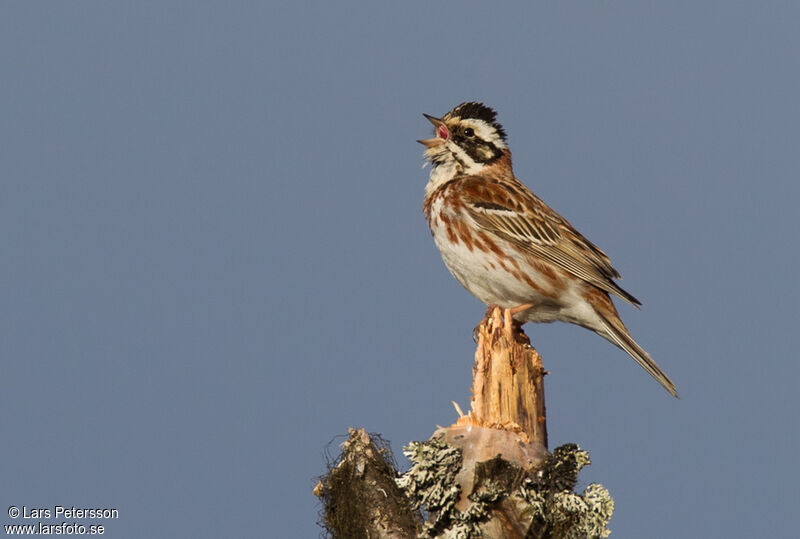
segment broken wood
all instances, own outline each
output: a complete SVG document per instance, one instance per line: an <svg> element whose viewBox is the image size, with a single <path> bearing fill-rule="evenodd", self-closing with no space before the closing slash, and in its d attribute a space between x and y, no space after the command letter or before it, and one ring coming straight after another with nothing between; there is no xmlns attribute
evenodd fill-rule
<svg viewBox="0 0 800 539"><path fill-rule="evenodd" d="M478 339L473 370L473 393L470 413L461 416L453 426L474 426L502 430L515 433L525 442L547 449L546 415L543 380L545 373L540 355L530 344L529 340L519 325L509 318L505 318L500 308L495 307L489 311L476 330Z"/></svg>
<svg viewBox="0 0 800 539"><path fill-rule="evenodd" d="M478 327L470 411L464 415L456 404L460 417L452 426L439 428L426 442L412 442L403 449L413 466L401 476L393 468L387 446L380 447L379 437L351 428L350 438L342 445L342 457L314 489L324 502L323 523L331 537L363 538L418 537L427 539L447 537L482 537L492 539L573 538L590 539L606 537L610 533L606 526L615 505L603 485L592 484L581 494L573 493L579 469L589 463L588 453L569 443L548 454L542 360L518 324L499 308L492 308Z"/></svg>

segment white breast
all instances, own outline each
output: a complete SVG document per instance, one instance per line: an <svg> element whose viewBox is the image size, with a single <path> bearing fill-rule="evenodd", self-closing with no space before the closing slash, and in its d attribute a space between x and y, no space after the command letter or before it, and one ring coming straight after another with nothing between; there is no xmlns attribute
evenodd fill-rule
<svg viewBox="0 0 800 539"><path fill-rule="evenodd" d="M434 240L448 269L463 286L483 303L499 305L503 307L512 307L526 303L537 302L543 303L546 299L541 293L521 279L514 276L512 272L516 269L509 260L505 261L505 269L496 254L473 245L471 249L463 240L451 241L445 226L446 221L454 222L469 219L468 215L445 214L443 219L443 212L447 211L444 207L444 194L440 193L432 200L430 225ZM519 269L536 282L546 286L547 281L540 276L536 270L528 266L522 258L516 258ZM495 243L506 252L510 254L515 252L511 246L499 238L494 238ZM476 226L470 222L471 227Z"/></svg>

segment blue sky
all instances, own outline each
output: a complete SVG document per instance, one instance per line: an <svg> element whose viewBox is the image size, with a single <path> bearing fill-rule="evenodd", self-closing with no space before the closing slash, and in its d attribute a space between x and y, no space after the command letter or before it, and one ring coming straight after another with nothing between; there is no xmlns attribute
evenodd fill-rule
<svg viewBox="0 0 800 539"><path fill-rule="evenodd" d="M507 131L518 177L610 255L627 289L645 303L641 311L619 306L632 333L677 384L682 399L672 399L623 353L584 329L563 325L526 326L547 367L548 428L552 447L574 441L591 452L593 464L582 473L582 485L601 481L616 499L613 537L790 537L796 532L797 356L798 174L800 167L800 7L790 2L662 2L498 3L462 2L349 3L74 2L4 3L0 9L0 230L0 353L3 359L0 463L2 507L116 507L121 518L105 522L109 537L317 537L318 502L311 494L329 440L358 425L389 438L401 464L401 446L455 420L451 399L468 406L473 346L470 335L484 308L447 274L420 211L426 176L417 139L430 134L423 112L440 115L463 100L481 100L497 109Z"/></svg>

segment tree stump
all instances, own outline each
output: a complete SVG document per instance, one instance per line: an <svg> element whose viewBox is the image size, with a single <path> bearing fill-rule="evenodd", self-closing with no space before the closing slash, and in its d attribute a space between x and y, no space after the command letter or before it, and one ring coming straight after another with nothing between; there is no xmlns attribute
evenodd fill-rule
<svg viewBox="0 0 800 539"><path fill-rule="evenodd" d="M412 442L403 449L413 466L401 476L394 469L388 447L375 435L370 436L363 430L351 429L349 440L342 444L342 457L319 482L314 492L324 500L323 523L331 538L372 538L419 537L425 539L451 537L501 539L604 538L611 532L605 527L613 513L614 503L603 485L592 484L581 494L573 493L579 470L589 463L589 455L574 444L567 444L548 454L543 378L545 373L540 357L518 325L499 308L490 309L476 331L477 341L470 412L463 414L456 404L460 416L454 425L439 428L427 442ZM425 509L426 519L418 509Z"/></svg>
<svg viewBox="0 0 800 539"><path fill-rule="evenodd" d="M443 436L447 443L462 450L463 456L462 470L457 479L463 490L456 508L462 510L469 505L469 496L472 492L476 463L488 461L498 456L515 465L523 472L530 472L540 467L547 455L547 437L543 379L545 374L540 356L520 327L509 318L505 319L500 308L490 308L476 330L477 344L473 369L473 385L470 411L449 427L438 429L433 436Z"/></svg>
<svg viewBox="0 0 800 539"><path fill-rule="evenodd" d="M518 325L509 318L504 320L500 308L493 308L478 327L478 340L473 371L473 394L470 413L459 418L456 425L463 426L470 425L504 430L516 433L526 442L547 449L547 432L543 377L545 373L540 355L530 344L529 339Z"/></svg>

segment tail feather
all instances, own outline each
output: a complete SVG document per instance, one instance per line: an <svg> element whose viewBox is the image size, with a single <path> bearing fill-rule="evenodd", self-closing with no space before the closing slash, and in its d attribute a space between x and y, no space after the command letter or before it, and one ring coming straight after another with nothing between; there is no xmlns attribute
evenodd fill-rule
<svg viewBox="0 0 800 539"><path fill-rule="evenodd" d="M615 320L607 318L602 312L597 311L602 321L602 331L598 331L599 334L626 352L671 394L675 397L679 398L675 384L669 378L652 359L647 352L642 349L634 340L621 321L617 316Z"/></svg>
<svg viewBox="0 0 800 539"><path fill-rule="evenodd" d="M641 301L621 287L615 282L612 281L608 284L612 287L613 293L621 298L631 305L639 309L641 305Z"/></svg>

